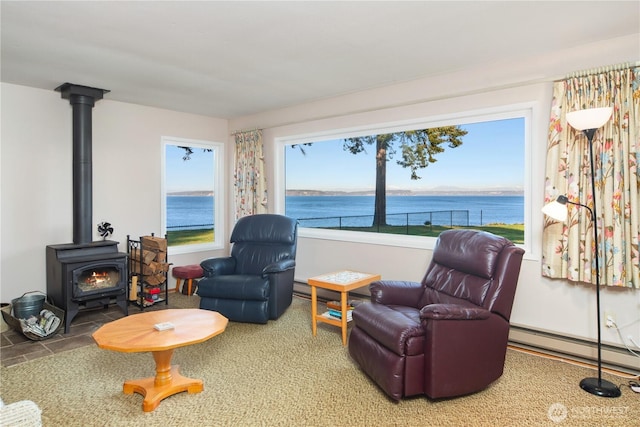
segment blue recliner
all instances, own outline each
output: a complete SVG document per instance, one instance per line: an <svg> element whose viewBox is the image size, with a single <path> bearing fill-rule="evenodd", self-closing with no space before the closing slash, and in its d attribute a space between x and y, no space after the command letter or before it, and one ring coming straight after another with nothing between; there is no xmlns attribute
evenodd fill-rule
<svg viewBox="0 0 640 427"><path fill-rule="evenodd" d="M259 214L241 218L234 227L231 237L232 249L229 257L207 259L201 262L205 277L199 281L197 294L201 297L200 308L219 312L233 322L263 323L279 318L290 305L292 301L297 240L297 221L282 215L268 214Z"/></svg>

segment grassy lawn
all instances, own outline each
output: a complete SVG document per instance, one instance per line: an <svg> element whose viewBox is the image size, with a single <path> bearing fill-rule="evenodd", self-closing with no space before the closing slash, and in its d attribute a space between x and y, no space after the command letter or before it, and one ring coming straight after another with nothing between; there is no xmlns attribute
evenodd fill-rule
<svg viewBox="0 0 640 427"><path fill-rule="evenodd" d="M342 230L369 232L378 232L390 234L398 234L437 237L441 232L451 228L449 227L425 225L417 225L415 226L387 226L381 227L379 231L376 227L343 227ZM168 242L169 246L174 246L205 243L213 242L214 238L214 234L213 230L183 230L181 231L171 231L167 233ZM490 232L504 237L516 244L524 244L524 224L489 224L485 226L453 227L454 228L476 229Z"/></svg>
<svg viewBox="0 0 640 427"><path fill-rule="evenodd" d="M210 243L214 241L214 231L210 229L208 230L190 230L168 231L167 236L168 246L175 246L188 245L195 244Z"/></svg>

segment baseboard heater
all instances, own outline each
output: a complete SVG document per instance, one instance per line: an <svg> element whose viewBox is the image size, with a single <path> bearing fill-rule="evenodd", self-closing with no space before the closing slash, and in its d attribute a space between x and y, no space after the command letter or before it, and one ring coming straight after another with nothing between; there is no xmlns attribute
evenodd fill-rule
<svg viewBox="0 0 640 427"><path fill-rule="evenodd" d="M569 337L519 326L511 325L509 337L509 344L513 346L555 356L566 359L597 366L597 346L595 342L573 337ZM640 358L631 354L626 348L602 344L602 367L608 368L634 375L640 375ZM318 288L318 300L332 300L339 299L339 293ZM297 282L293 285L295 293L310 298L310 287L305 283ZM360 294L356 292L350 292L348 296L358 299L369 300L369 295Z"/></svg>
<svg viewBox="0 0 640 427"><path fill-rule="evenodd" d="M542 331L535 330L519 326L511 325L509 337L509 342L512 346L536 351L597 366L597 343L574 337L569 337ZM626 348L603 344L601 349L602 357L602 367L608 368L634 375L640 375L640 358L632 354Z"/></svg>

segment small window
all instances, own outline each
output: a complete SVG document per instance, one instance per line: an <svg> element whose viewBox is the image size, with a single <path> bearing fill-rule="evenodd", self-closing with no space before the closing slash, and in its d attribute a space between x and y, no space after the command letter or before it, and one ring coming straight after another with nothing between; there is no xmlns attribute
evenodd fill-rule
<svg viewBox="0 0 640 427"><path fill-rule="evenodd" d="M222 227L217 226L223 224L221 203L222 199L223 155L223 144L210 142L164 137L163 142L164 183L163 190L163 227L166 234L170 253L184 253L205 250L217 249L223 246L221 237Z"/></svg>

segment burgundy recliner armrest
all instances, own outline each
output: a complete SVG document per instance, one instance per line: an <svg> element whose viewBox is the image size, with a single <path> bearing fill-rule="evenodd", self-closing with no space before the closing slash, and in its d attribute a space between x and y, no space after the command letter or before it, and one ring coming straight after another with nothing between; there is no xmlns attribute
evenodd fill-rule
<svg viewBox="0 0 640 427"><path fill-rule="evenodd" d="M490 317L491 312L483 308L477 307L466 307L454 304L431 304L421 308L420 315L421 320L482 320Z"/></svg>
<svg viewBox="0 0 640 427"><path fill-rule="evenodd" d="M401 305L411 307L416 307L420 300L424 292L423 286L419 282L401 281L377 281L370 284L369 288L372 302L387 305Z"/></svg>

